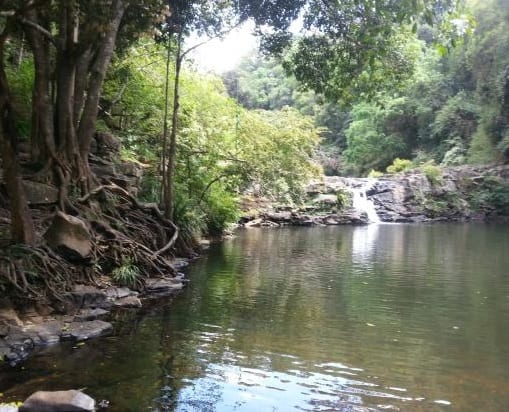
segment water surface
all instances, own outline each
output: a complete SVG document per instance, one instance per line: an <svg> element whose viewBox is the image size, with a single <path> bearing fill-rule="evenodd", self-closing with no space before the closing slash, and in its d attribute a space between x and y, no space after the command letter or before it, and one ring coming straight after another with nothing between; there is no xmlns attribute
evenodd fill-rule
<svg viewBox="0 0 509 412"><path fill-rule="evenodd" d="M16 369L0 369L0 390L6 399L21 399L36 389L84 388L93 398L110 400L110 411L361 411L384 410L419 411L503 411L509 409L509 227L501 225L459 224L453 225L372 225L364 227L295 228L273 230L253 229L239 233L236 238L212 247L209 253L193 264L189 271L191 286L170 305L160 304L144 312L121 312L113 336L88 342L83 346L59 345L41 352Z"/></svg>

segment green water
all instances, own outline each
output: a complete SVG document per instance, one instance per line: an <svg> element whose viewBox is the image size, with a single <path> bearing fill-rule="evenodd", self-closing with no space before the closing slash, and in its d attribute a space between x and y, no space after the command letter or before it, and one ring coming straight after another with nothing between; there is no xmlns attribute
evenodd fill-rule
<svg viewBox="0 0 509 412"><path fill-rule="evenodd" d="M277 230L254 229L238 233L236 238L212 247L209 253L196 262L187 271L193 283L170 305L160 304L145 312L120 312L114 335L79 346L59 345L39 353L16 369L0 369L0 390L6 399L21 399L36 389L84 388L93 398L110 400L110 411L367 411L378 410L423 411L509 411L509 225L456 225L371 225L367 227L292 228Z"/></svg>

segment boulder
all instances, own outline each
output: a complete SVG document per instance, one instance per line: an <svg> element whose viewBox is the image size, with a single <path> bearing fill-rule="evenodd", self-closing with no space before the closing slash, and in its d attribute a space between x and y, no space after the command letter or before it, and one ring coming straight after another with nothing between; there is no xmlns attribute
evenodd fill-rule
<svg viewBox="0 0 509 412"><path fill-rule="evenodd" d="M81 262L90 260L92 247L91 238L89 231L84 221L78 218L59 211L56 214L50 226L44 235L45 240L51 248L55 250L71 262Z"/></svg>
<svg viewBox="0 0 509 412"><path fill-rule="evenodd" d="M34 181L23 180L23 186L28 203L32 205L37 205L52 204L57 203L58 199L58 189L54 186Z"/></svg>
<svg viewBox="0 0 509 412"><path fill-rule="evenodd" d="M76 390L69 390L67 391L56 391L52 392L46 391L40 391L36 392L26 399L22 406L19 408L19 412L78 412L95 411L95 403L94 399L80 391Z"/></svg>

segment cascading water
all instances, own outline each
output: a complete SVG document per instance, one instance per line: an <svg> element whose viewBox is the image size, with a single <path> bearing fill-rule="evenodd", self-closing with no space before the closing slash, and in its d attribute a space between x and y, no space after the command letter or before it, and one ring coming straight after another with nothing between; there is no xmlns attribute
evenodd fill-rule
<svg viewBox="0 0 509 412"><path fill-rule="evenodd" d="M367 215L370 223L380 223L381 221L376 211L373 201L367 197L367 191L372 188L376 181L375 179L355 179L353 185L349 187L352 193L352 203L353 208L361 212L365 212Z"/></svg>

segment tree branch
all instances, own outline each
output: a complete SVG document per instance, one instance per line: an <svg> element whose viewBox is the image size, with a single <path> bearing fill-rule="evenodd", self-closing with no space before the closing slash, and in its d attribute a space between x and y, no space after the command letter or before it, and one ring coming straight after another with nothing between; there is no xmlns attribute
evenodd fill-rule
<svg viewBox="0 0 509 412"><path fill-rule="evenodd" d="M29 26L35 29L41 33L55 46L57 46L56 40L55 39L50 32L38 24L24 17L20 17L20 22L25 25Z"/></svg>

